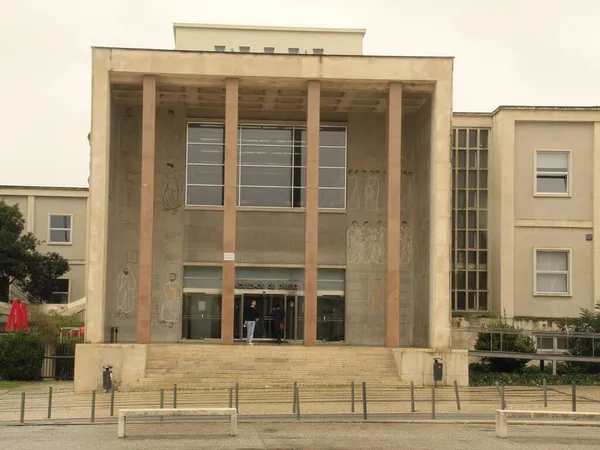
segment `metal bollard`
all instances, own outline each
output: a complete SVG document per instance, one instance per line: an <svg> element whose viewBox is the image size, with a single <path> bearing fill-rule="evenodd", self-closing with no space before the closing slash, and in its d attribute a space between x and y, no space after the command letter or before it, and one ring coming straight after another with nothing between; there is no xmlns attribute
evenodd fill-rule
<svg viewBox="0 0 600 450"><path fill-rule="evenodd" d="M367 420L368 415L367 412L367 401L366 386L366 382L362 382L362 392L363 412L363 419L366 420Z"/></svg>
<svg viewBox="0 0 600 450"><path fill-rule="evenodd" d="M94 390L92 391L91 410L91 423L94 423L95 421L95 411L96 395L96 391Z"/></svg>
<svg viewBox="0 0 600 450"><path fill-rule="evenodd" d="M544 407L547 407L547 385L545 377L543 380L543 393L544 403Z"/></svg>
<svg viewBox="0 0 600 450"><path fill-rule="evenodd" d="M22 424L24 423L25 407L25 392L22 392L21 395L21 402L20 419L20 423Z"/></svg>
<svg viewBox="0 0 600 450"><path fill-rule="evenodd" d="M410 398L411 408L411 412L416 412L415 405L415 399L414 384L411 380L410 385Z"/></svg>
<svg viewBox="0 0 600 450"><path fill-rule="evenodd" d="M231 408L233 407L233 388L230 387L229 390L229 404L228 402L229 408Z"/></svg>
<svg viewBox="0 0 600 450"><path fill-rule="evenodd" d="M49 387L48 396L48 405L47 418L50 419L51 419L52 407L52 398L53 390L52 386Z"/></svg>
<svg viewBox="0 0 600 450"><path fill-rule="evenodd" d="M176 409L177 407L177 384L175 384L173 390L173 408Z"/></svg>
<svg viewBox="0 0 600 450"><path fill-rule="evenodd" d="M576 413L577 407L576 388L576 384L574 382L572 385L572 411Z"/></svg>
<svg viewBox="0 0 600 450"><path fill-rule="evenodd" d="M296 395L295 393L296 403L296 416L297 420L300 420L300 405L299 394L299 390L297 386L295 389Z"/></svg>
<svg viewBox="0 0 600 450"><path fill-rule="evenodd" d="M501 404L500 405L500 409L502 410L506 409L505 396L505 388L504 386L500 386L500 400Z"/></svg>
<svg viewBox="0 0 600 450"><path fill-rule="evenodd" d="M354 413L355 411L355 383L353 380L351 383L351 412Z"/></svg>
<svg viewBox="0 0 600 450"><path fill-rule="evenodd" d="M292 413L294 414L296 413L296 409L297 397L296 399L297 393L297 382L294 382L293 387L293 408Z"/></svg>
<svg viewBox="0 0 600 450"><path fill-rule="evenodd" d="M436 389L435 385L431 387L431 418L432 420L436 418L436 413L435 409L436 403Z"/></svg>
<svg viewBox="0 0 600 450"><path fill-rule="evenodd" d="M457 381L455 379L454 383L454 387L456 400L457 408L458 411L461 411L461 407L460 402L459 393Z"/></svg>
<svg viewBox="0 0 600 450"><path fill-rule="evenodd" d="M160 409L163 409L164 407L164 388L161 388L160 393ZM161 416L160 419L161 423L163 421L164 417Z"/></svg>
<svg viewBox="0 0 600 450"><path fill-rule="evenodd" d="M236 382L235 389L235 404L236 412L239 412L239 383Z"/></svg>
<svg viewBox="0 0 600 450"><path fill-rule="evenodd" d="M111 388L110 407L110 415L111 417L114 416L114 411L115 397L115 393L114 384L111 384Z"/></svg>

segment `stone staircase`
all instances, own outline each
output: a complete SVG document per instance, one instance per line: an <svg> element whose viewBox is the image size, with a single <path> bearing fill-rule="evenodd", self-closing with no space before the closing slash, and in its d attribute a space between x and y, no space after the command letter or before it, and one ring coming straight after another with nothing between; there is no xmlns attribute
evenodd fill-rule
<svg viewBox="0 0 600 450"><path fill-rule="evenodd" d="M331 386L348 385L353 381L357 383L364 381L373 385L400 385L405 383L400 382L392 352L386 348L338 346L322 346L308 347L288 345L239 345L227 346L223 345L197 344L163 345L155 344L148 347L147 362L145 376L129 388L134 389L172 388L175 383L182 389L231 387L237 382L242 387L289 386L296 382L300 385L312 385Z"/></svg>

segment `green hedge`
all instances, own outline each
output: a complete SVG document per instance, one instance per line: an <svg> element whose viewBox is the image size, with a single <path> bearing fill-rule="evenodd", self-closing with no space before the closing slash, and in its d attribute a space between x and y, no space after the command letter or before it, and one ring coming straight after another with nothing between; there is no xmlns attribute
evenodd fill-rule
<svg viewBox="0 0 600 450"><path fill-rule="evenodd" d="M575 383L578 385L600 385L600 374L580 373L570 372L571 368L567 364L561 363L557 365L557 375L552 375L551 364L546 364L544 372L540 371L539 366L528 366L517 372L507 373L493 372L488 364L475 363L471 363L469 369L469 386L490 386L496 383L509 386L529 386L542 385L545 378L547 385L568 385Z"/></svg>
<svg viewBox="0 0 600 450"><path fill-rule="evenodd" d="M41 380L41 370L43 363L45 350L41 338L36 333L30 332L11 332L0 337L0 379L4 380L27 381Z"/></svg>

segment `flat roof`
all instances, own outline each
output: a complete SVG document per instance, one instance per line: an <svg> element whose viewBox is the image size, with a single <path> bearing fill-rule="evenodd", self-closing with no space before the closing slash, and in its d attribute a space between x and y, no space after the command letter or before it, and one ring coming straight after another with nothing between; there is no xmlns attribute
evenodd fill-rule
<svg viewBox="0 0 600 450"><path fill-rule="evenodd" d="M235 30L258 31L277 31L300 32L306 32L337 33L366 34L366 29L360 28L325 28L303 27L266 26L235 25L221 24L181 23L177 22L173 24L173 28L191 28L214 29Z"/></svg>
<svg viewBox="0 0 600 450"><path fill-rule="evenodd" d="M572 111L591 112L600 111L600 106L547 106L525 105L499 105L497 108L490 112L475 112L457 111L453 112L453 116L492 116L504 110L522 111Z"/></svg>
<svg viewBox="0 0 600 450"><path fill-rule="evenodd" d="M89 188L85 187L72 187L50 186L31 186L9 185L0 185L0 189L28 190L42 190L65 191L89 191Z"/></svg>

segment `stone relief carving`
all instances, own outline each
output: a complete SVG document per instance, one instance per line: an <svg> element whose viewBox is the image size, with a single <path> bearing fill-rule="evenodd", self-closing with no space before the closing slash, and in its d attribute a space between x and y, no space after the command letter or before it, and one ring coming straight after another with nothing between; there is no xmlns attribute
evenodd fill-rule
<svg viewBox="0 0 600 450"><path fill-rule="evenodd" d="M136 281L133 274L127 266L117 277L117 310L115 316L118 317L124 316L126 320L135 309L136 291Z"/></svg>
<svg viewBox="0 0 600 450"><path fill-rule="evenodd" d="M412 261L413 250L412 235L412 231L408 225L406 221L403 221L401 227L400 255L400 262L402 266L409 265Z"/></svg>
<svg viewBox="0 0 600 450"><path fill-rule="evenodd" d="M383 317L379 312L385 294L384 277L378 274L369 274L368 278L363 284L366 293L365 297L369 299L367 315L366 320L368 328L374 328L382 325Z"/></svg>
<svg viewBox="0 0 600 450"><path fill-rule="evenodd" d="M377 171L370 170L366 175L364 189L365 209L369 211L378 211L380 207L379 201L380 191L381 172Z"/></svg>
<svg viewBox="0 0 600 450"><path fill-rule="evenodd" d="M376 225L372 225L365 221L363 225L359 225L357 221L353 221L352 225L347 232L347 262L350 264L375 264L380 265L385 263L385 228L380 220Z"/></svg>
<svg viewBox="0 0 600 450"><path fill-rule="evenodd" d="M362 185L362 172L357 170L349 170L347 180L348 199L347 210L356 210L361 208L363 202L361 202L361 194L360 189Z"/></svg>
<svg viewBox="0 0 600 450"><path fill-rule="evenodd" d="M137 264L138 260L138 252L136 251L128 251L127 254L127 263L136 264Z"/></svg>
<svg viewBox="0 0 600 450"><path fill-rule="evenodd" d="M386 171L374 170L349 170L347 176L347 184L348 200L347 209L352 211L362 209L369 211L379 211L383 209L383 203Z"/></svg>
<svg viewBox="0 0 600 450"><path fill-rule="evenodd" d="M181 200L181 193L179 180L179 176L173 163L167 163L168 170L165 175L166 183L162 199L163 207L163 211L169 211L174 215L178 212L182 205Z"/></svg>
<svg viewBox="0 0 600 450"><path fill-rule="evenodd" d="M182 290L180 283L177 281L177 277L175 273L170 273L169 280L164 287L164 294L165 296L160 308L160 315L159 322L167 324L171 328L180 320L181 312Z"/></svg>
<svg viewBox="0 0 600 450"><path fill-rule="evenodd" d="M412 210L413 199L414 181L414 176L413 172L405 171L402 178L403 184L402 189L401 212L405 213Z"/></svg>

